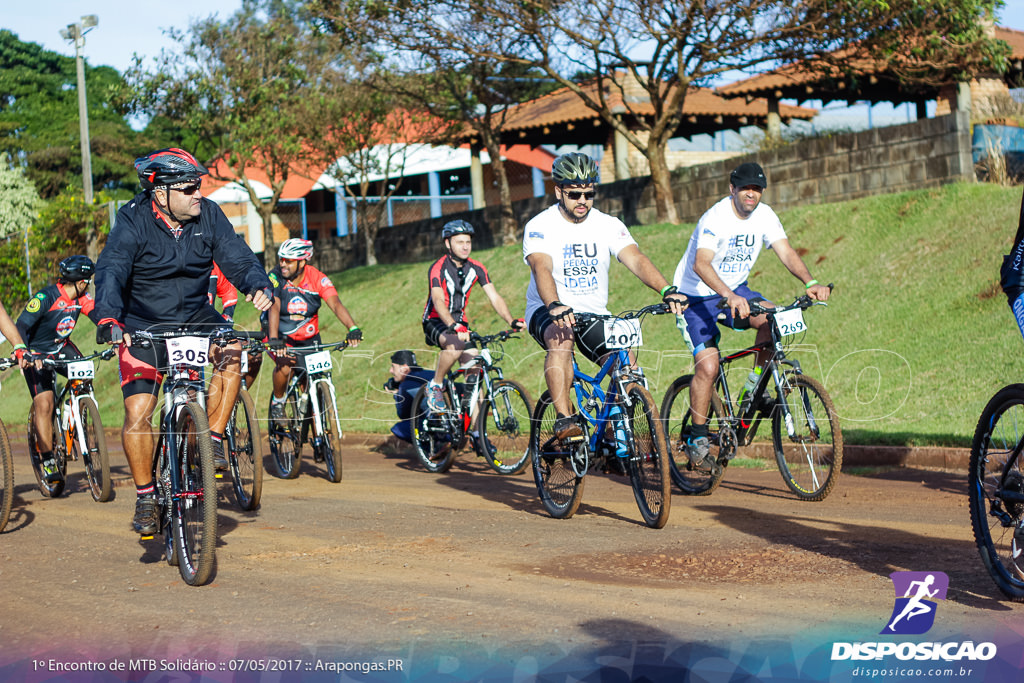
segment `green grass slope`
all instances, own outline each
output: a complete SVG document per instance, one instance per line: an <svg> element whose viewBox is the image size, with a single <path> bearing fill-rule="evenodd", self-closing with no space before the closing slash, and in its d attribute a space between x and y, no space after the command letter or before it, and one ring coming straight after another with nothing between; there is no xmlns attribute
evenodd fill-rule
<svg viewBox="0 0 1024 683"><path fill-rule="evenodd" d="M991 395L1004 384L1020 380L1022 341L998 285L998 268L1016 230L1022 189L966 183L841 203L810 206L780 213L785 228L817 279L837 285L829 306L807 312L808 333L791 350L807 373L825 382L840 412L847 443L968 446L979 413ZM395 349L412 348L424 366L432 367L437 353L425 346L419 322L427 291L427 262L357 268L331 275L343 300L365 332L365 343L335 356L334 375L344 427L349 431L386 432L394 418L393 400L380 386L388 378L389 356ZM657 401L675 377L692 369L692 363L672 320L666 316L647 319L640 358ZM515 314L522 316L529 273L518 246L476 251ZM670 279L693 226L652 225L631 229L643 250ZM504 373L524 383L535 400L543 390L541 349L526 335L505 345ZM803 289L770 252L761 253L751 285L776 302L789 302ZM614 311L635 308L659 300L618 264L612 268L610 308ZM12 431L23 431L28 401L23 381L16 372L3 378L0 415ZM118 426L122 418L115 363L106 363L96 383L105 425ZM474 291L469 307L474 329L487 334L503 327L481 291ZM262 413L270 392L269 368L265 368L253 389ZM723 349L738 349L752 343L753 333L728 333L723 338ZM84 351L93 348L94 327L84 319L74 337ZM325 340L341 339L345 329L328 311L323 327ZM240 304L240 326L253 328L257 317L251 307ZM740 383L750 366L744 365L729 376ZM21 310L11 302L5 302L14 316Z"/></svg>

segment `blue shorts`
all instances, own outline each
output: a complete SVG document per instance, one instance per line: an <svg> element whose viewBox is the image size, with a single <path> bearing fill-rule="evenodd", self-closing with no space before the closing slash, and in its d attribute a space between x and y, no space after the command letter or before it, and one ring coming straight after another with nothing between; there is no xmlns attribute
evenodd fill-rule
<svg viewBox="0 0 1024 683"><path fill-rule="evenodd" d="M709 297L700 297L687 294L689 305L682 315L676 315L676 325L693 355L710 347L717 347L721 336L718 323L733 329L749 329L748 318L734 321L731 310L718 308L718 304L723 298L716 294ZM748 300L765 300L761 294L752 290L744 283L734 289L735 293Z"/></svg>

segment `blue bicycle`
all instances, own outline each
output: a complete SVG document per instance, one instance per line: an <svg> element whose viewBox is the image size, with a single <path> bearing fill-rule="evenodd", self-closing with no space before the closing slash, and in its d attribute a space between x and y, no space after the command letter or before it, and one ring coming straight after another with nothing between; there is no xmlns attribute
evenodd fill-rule
<svg viewBox="0 0 1024 683"><path fill-rule="evenodd" d="M628 474L641 515L648 527L661 528L667 523L671 507L669 458L665 437L658 410L641 371L629 350L642 345L641 318L668 312L666 304L657 304L616 316L576 313L576 331L595 320L604 320L606 345L610 350L599 372L594 377L583 373L573 358L574 379L572 387L584 435L562 441L554 435L555 409L548 390L538 400L531 423L530 452L534 476L542 503L552 517L563 519L573 516L581 503L585 476L589 470L599 468L623 471ZM607 390L602 387L604 379L611 377Z"/></svg>

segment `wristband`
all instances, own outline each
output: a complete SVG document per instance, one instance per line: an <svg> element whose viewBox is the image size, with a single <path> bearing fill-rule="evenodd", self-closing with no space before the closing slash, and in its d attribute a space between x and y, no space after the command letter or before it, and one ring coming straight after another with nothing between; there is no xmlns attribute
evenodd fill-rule
<svg viewBox="0 0 1024 683"><path fill-rule="evenodd" d="M24 350L28 347L24 344L16 344L13 348L13 350L17 351L18 350Z"/></svg>
<svg viewBox="0 0 1024 683"><path fill-rule="evenodd" d="M805 289L808 289L813 286L818 284L818 282L816 279L812 279L812 280L806 283L805 285Z"/></svg>
<svg viewBox="0 0 1024 683"><path fill-rule="evenodd" d="M349 328L349 330L350 332L355 330L360 329L357 325L353 325L353 326Z"/></svg>
<svg viewBox="0 0 1024 683"><path fill-rule="evenodd" d="M676 291L678 290L671 283L660 290L660 296L664 297L667 291L671 290Z"/></svg>

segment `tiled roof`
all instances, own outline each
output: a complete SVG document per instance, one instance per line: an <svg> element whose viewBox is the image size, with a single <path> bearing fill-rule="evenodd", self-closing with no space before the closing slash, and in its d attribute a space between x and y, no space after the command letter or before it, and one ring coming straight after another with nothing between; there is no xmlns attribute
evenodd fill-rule
<svg viewBox="0 0 1024 683"><path fill-rule="evenodd" d="M602 122L596 112L587 106L579 96L568 88L563 88L538 98L518 105L512 109L505 122L504 129L510 131L571 123L586 122L598 125ZM756 99L748 103L724 98L705 88L691 87L683 106L684 120L688 117L766 117L768 110L767 99ZM625 113L629 111L637 115L652 115L656 112L650 102L635 98L627 107L616 87L606 94L607 102L613 111L620 109ZM809 120L817 114L816 110L782 104L779 114L785 119L797 118ZM582 85L584 91L596 100L597 94L597 82L593 81Z"/></svg>
<svg viewBox="0 0 1024 683"><path fill-rule="evenodd" d="M784 90L804 85L809 86L823 81L831 77L841 77L840 69L835 68L823 73L805 68L801 63L793 63L756 76L717 88L715 92L727 97L772 95ZM997 26L995 30L995 37L1008 43L1011 49L1011 60L1024 60L1024 32ZM885 64L880 61L865 59L854 59L847 64L848 69L863 76L881 76L886 70ZM847 51L837 51L834 55L840 57Z"/></svg>

